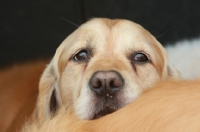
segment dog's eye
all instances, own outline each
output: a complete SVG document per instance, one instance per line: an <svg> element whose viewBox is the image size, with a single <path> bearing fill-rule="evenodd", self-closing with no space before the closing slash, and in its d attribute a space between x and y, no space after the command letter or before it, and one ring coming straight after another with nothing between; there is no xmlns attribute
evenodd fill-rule
<svg viewBox="0 0 200 132"><path fill-rule="evenodd" d="M80 51L76 54L75 55L73 58L74 60L78 61L81 60L79 61L83 60L87 60L88 58L87 50L82 50Z"/></svg>
<svg viewBox="0 0 200 132"><path fill-rule="evenodd" d="M138 53L134 55L132 59L132 61L144 63L149 61L148 57L144 54L142 53Z"/></svg>

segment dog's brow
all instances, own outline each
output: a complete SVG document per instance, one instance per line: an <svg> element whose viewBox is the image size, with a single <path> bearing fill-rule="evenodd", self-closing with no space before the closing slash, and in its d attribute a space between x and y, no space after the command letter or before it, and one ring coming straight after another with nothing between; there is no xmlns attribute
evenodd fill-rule
<svg viewBox="0 0 200 132"><path fill-rule="evenodd" d="M93 48L91 42L92 44L92 39L89 35L89 37L86 41L86 50L87 48L90 53L90 55L93 55L93 50L94 46Z"/></svg>
<svg viewBox="0 0 200 132"><path fill-rule="evenodd" d="M86 41L86 46L89 47L90 47L92 40L91 36L90 35Z"/></svg>

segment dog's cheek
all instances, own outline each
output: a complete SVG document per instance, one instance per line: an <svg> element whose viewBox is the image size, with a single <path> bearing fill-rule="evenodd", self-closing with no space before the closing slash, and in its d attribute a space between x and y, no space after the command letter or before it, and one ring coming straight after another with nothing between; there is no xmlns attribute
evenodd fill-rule
<svg viewBox="0 0 200 132"><path fill-rule="evenodd" d="M157 70L153 65L149 64L143 66L139 66L138 69L138 85L143 89L150 87L155 83L158 81L160 81L161 77L161 76Z"/></svg>

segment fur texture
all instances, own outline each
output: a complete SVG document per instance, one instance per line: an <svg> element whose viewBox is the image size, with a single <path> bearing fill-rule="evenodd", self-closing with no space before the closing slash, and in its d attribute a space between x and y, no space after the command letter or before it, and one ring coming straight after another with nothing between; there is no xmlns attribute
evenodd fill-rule
<svg viewBox="0 0 200 132"><path fill-rule="evenodd" d="M160 83L149 89L133 102L127 106L113 113L96 120L87 121L83 121L79 120L74 116L73 111L69 110L67 113L62 110L52 119L48 119L42 123L37 120L32 124L27 124L24 128L22 132L42 132L46 131L51 132L101 132L134 132L132 131L141 132L150 132L148 131L157 132L169 132L173 131L178 132L199 132L200 130L200 80L188 81L181 80L177 81L169 80L162 83Z"/></svg>
<svg viewBox="0 0 200 132"><path fill-rule="evenodd" d="M83 119L92 119L97 115L102 113L106 114L110 110L115 111L123 107L133 101L141 94L143 90L157 82L162 81L168 78L178 78L179 76L178 72L170 64L165 50L159 42L146 30L136 23L126 20L117 19L113 20L102 18L97 18L89 21L79 27L79 28L66 38L58 48L51 62L44 72L41 78L39 88L39 95L37 105L36 112L41 120L50 118L54 111L62 107L68 108L73 107L78 118ZM114 71L120 74L124 80L125 84L120 91L114 94L111 99L106 97L105 101L94 93L89 85L90 80L94 74L100 71L106 72L110 71ZM144 62L140 62L135 58L137 54L145 56L148 60ZM81 55L85 55L83 59ZM80 58L83 60L78 60Z"/></svg>
<svg viewBox="0 0 200 132"><path fill-rule="evenodd" d="M20 129L22 124L24 124L25 120L29 117L33 110L35 105L38 93L38 85L40 77L46 65L49 61L40 60L40 61L27 62L22 64L16 64L12 66L0 70L0 105L1 103L0 110L0 131L2 132L9 131L18 130Z"/></svg>
<svg viewBox="0 0 200 132"><path fill-rule="evenodd" d="M62 44L58 48L55 55L45 70L40 81L39 96L35 112L36 118L38 117L41 121L51 118L54 113L62 107L75 109L75 113L79 119L92 119L95 114L104 110L104 104L117 110L128 104L137 98L144 90L157 82L162 81L168 78L178 78L179 76L178 72L172 67L168 60L166 52L159 42L147 31L137 24L127 20L118 20L102 19L93 19L81 26L64 40ZM29 63L23 65L19 65L14 68L10 68L1 72L0 77L3 78L1 83L1 96L0 101L2 101L2 117L6 117L0 120L1 130L2 132L9 127L11 132L14 129L19 128L26 118L31 113L35 103L37 94L37 86L40 75L45 66L46 62L41 61L37 62ZM117 71L122 76L125 83L122 89L116 94L115 99L105 102L101 101L91 90L88 85L88 83L93 74L98 71L112 71L112 70ZM87 51L88 58L87 61L77 61L74 59L82 50ZM135 59L135 55L138 53L145 55L149 60L144 63L138 63ZM11 107L15 107L15 109L10 109Z"/></svg>

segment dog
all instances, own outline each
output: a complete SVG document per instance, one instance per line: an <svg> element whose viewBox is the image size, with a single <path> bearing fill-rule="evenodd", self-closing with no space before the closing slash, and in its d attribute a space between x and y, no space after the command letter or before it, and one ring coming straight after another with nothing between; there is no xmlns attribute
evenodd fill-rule
<svg viewBox="0 0 200 132"><path fill-rule="evenodd" d="M51 118L61 106L67 109L73 107L78 118L84 120L88 120L97 119L113 112L125 106L137 98L144 90L157 82L165 80L169 78L179 78L179 72L170 64L165 50L159 42L146 30L141 26L128 20L118 19L95 18L82 25L65 39L58 48L52 60L45 70L40 80L39 87L39 93L36 111L36 114L40 120Z"/></svg>
<svg viewBox="0 0 200 132"><path fill-rule="evenodd" d="M150 132L148 131L157 132L167 132L171 131L180 132L199 132L200 130L200 79L196 80L189 81L181 80L173 80L171 79L157 84L151 88L147 89L143 94L134 101L128 105L121 109L111 114L109 114L101 118L94 120L80 120L74 115L74 111L70 108L66 113L65 108L60 110L52 119L48 119L44 122L39 124L44 124L40 127L37 123L41 121L40 120L26 126L24 128L21 132L43 132L48 130L50 132L102 132L134 132L132 131L141 132Z"/></svg>

